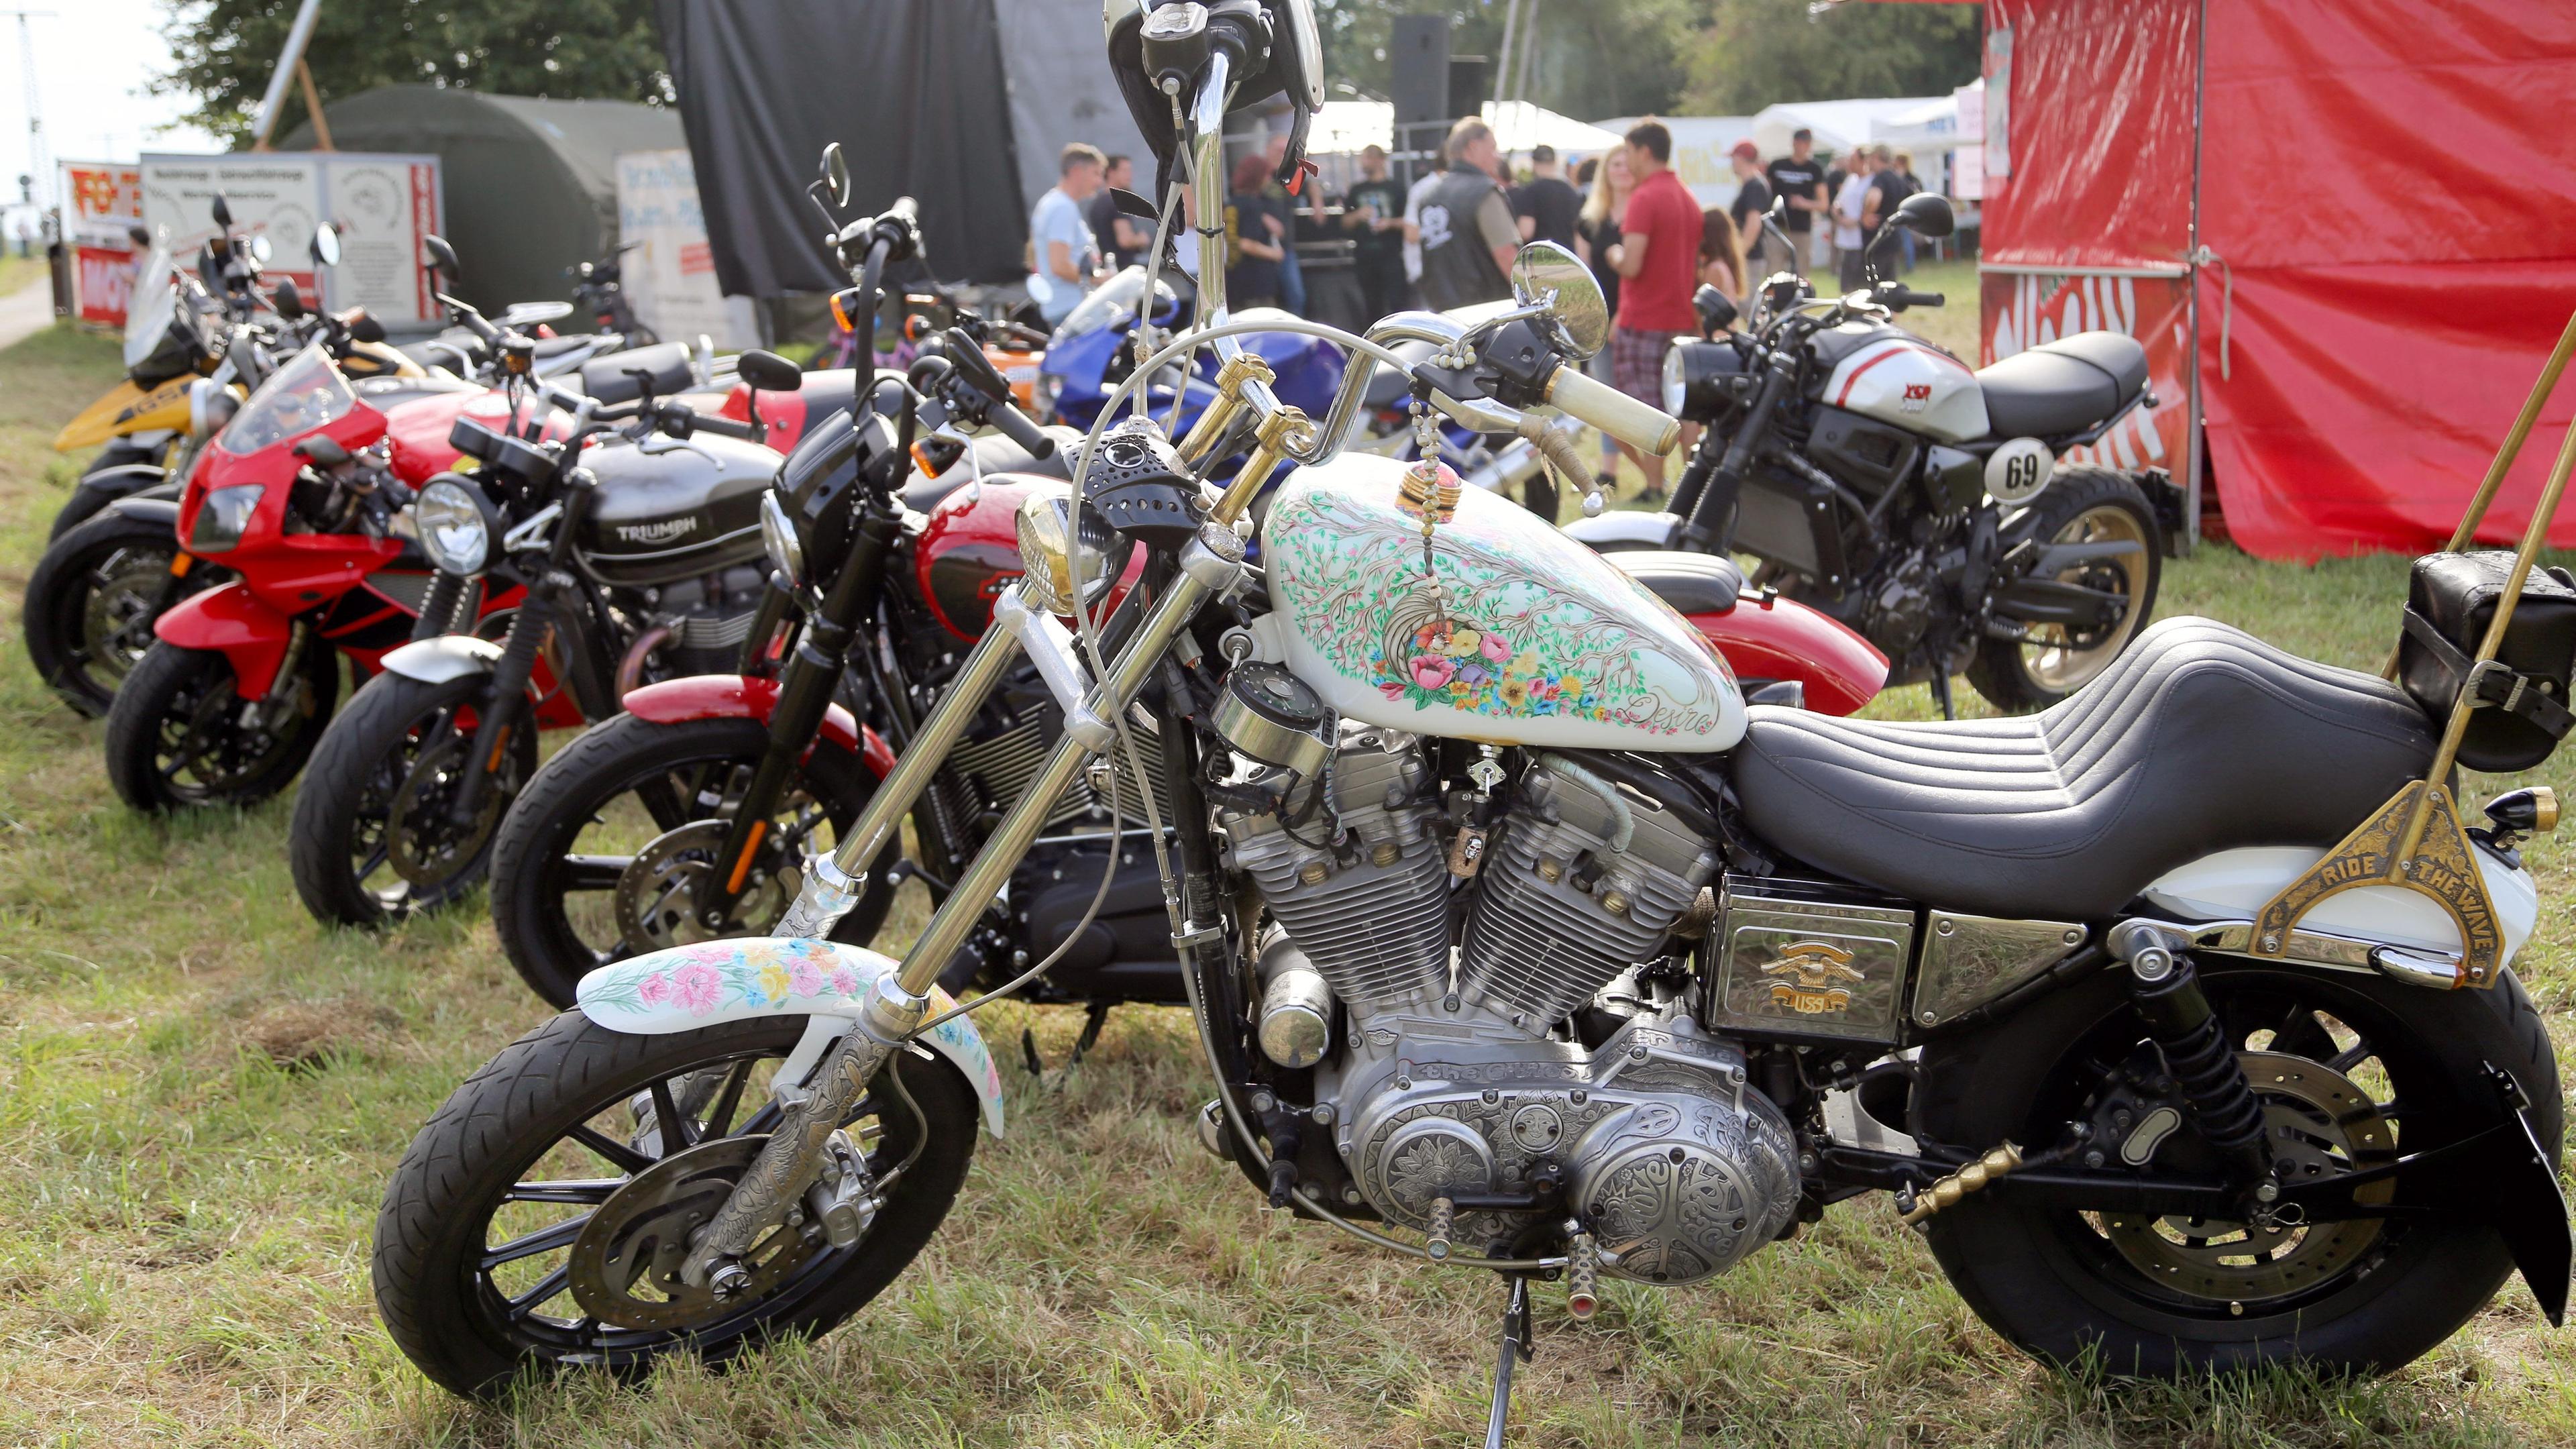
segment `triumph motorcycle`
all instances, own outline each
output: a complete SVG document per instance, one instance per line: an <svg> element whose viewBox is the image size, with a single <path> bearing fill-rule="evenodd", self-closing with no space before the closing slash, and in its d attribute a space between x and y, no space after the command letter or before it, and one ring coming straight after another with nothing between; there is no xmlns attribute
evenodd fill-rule
<svg viewBox="0 0 2576 1449"><path fill-rule="evenodd" d="M606 966L581 982L577 1007L501 1052L425 1126L389 1185L374 1239L376 1299L395 1342L438 1384L489 1396L525 1372L581 1363L633 1374L675 1351L724 1359L775 1333L829 1330L892 1282L939 1226L1003 1100L972 1018L936 985L1077 779L1136 780L1150 738L1171 809L1139 792L1170 936L1216 1092L1201 1135L1271 1205L1422 1265L1496 1272L1505 1297L1488 1444L1502 1442L1511 1374L1534 1335L1533 1285L1557 1281L1570 1317L1594 1313L1604 1277L1674 1289L1709 1280L1859 1194L1887 1191L1983 1320L2039 1358L2170 1377L2287 1361L2324 1373L2392 1370L2440 1343L2519 1270L2554 1323L2570 1282L2555 1061L2511 964L2539 917L2517 842L2556 821L2545 791L2507 792L2467 829L2448 789L2454 764L2524 768L2549 753L2483 737L2564 696L2576 593L2519 557L2440 556L2418 567L2409 686L2300 660L2209 620L2165 620L2068 701L2035 718L1870 724L1745 703L1732 673L1672 611L1598 555L1438 466L1353 456L1245 373L1178 444L1143 420L1087 437L1075 487L1022 505L1020 623L988 631L829 860L815 863L774 939L703 942ZM1678 423L1582 375L1608 324L1597 287L1571 255L1537 243L1515 268L1515 308L1472 330L1402 313L1358 336L1299 322L1378 363L1398 338L1439 344L1409 371L1424 403L1487 432L1548 406L1649 451L1673 447ZM981 701L1017 658L1037 664L1066 721L1039 769L902 960L825 939ZM1110 6L1112 64L1146 135L1204 215L1219 203L1224 112L1275 89L1320 105L1313 22L1301 0ZM1248 505L1283 465L1259 569L1244 562ZM1233 340L1221 291L1177 349ZM1207 460L1247 439L1252 457L1218 488ZM1145 559L1134 588L1093 596L1131 550Z"/></svg>
<svg viewBox="0 0 2576 1449"><path fill-rule="evenodd" d="M2068 451L2094 444L2139 406L2154 406L2143 347L2127 335L2096 331L2061 337L1977 372L1894 323L1908 307L1942 305L1944 298L1885 281L1842 299L1813 298L1803 279L1784 273L1767 281L1755 332L1729 332L1735 304L1708 287L1697 298L1704 337L1675 341L1664 363L1665 409L1703 429L1667 514L1616 513L1568 525L1570 534L1601 548L1680 548L1759 559L1755 578L1856 628L1891 660L1892 683L1927 682L1948 716L1951 675L1961 673L1996 707L2014 713L2054 704L2108 668L2149 620L2170 533L2180 526L2180 495L2162 469L2127 471L2058 461ZM1948 236L1954 222L1946 197L1922 192L1900 204L1873 250L1873 264L1905 234Z"/></svg>

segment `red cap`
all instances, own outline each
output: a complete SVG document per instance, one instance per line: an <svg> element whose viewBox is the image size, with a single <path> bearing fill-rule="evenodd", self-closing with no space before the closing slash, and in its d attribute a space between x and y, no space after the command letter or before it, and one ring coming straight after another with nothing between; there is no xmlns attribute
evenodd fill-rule
<svg viewBox="0 0 2576 1449"><path fill-rule="evenodd" d="M1737 142L1731 149L1731 155L1749 161L1759 161L1759 151L1753 142L1748 139Z"/></svg>

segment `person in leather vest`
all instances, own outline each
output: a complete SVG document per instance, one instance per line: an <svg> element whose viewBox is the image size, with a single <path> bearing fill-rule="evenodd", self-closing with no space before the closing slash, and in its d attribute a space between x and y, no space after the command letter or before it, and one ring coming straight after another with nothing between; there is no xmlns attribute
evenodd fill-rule
<svg viewBox="0 0 2576 1449"><path fill-rule="evenodd" d="M1450 166L1420 204L1417 224L1422 258L1421 290L1426 307L1442 311L1477 303L1510 297L1508 274L1521 239L1507 200L1493 176L1498 151L1491 127L1471 116L1453 125L1446 150Z"/></svg>

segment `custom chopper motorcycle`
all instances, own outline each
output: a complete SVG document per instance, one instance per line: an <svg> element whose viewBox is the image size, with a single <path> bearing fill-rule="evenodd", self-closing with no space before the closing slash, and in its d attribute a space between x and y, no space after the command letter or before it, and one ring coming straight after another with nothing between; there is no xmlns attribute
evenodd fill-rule
<svg viewBox="0 0 2576 1449"><path fill-rule="evenodd" d="M1497 1272L1507 1287L1489 1443L1501 1442L1511 1372L1532 1338L1534 1282L1561 1280L1570 1315L1594 1312L1603 1276L1679 1288L1720 1274L1848 1196L1889 1190L1980 1316L2028 1352L2161 1376L2288 1360L2330 1371L2388 1370L2438 1344L2519 1269L2554 1321L2569 1287L2555 1062L2511 965L2539 914L2514 845L2556 817L2542 791L2503 795L2466 831L2447 789L2453 763L2542 758L2476 733L2563 682L2576 646L2575 590L2513 560L2436 558L2417 572L2431 694L2296 659L2207 620L2168 620L2046 715L1969 723L1865 724L1743 702L1734 676L1683 621L1600 556L1438 467L1351 456L1240 368L1198 429L1175 446L1150 421L1104 426L1084 441L1073 492L1033 495L1020 514L1026 575L829 861L817 860L775 938L690 944L600 968L570 1011L501 1052L425 1126L388 1187L374 1242L377 1303L398 1346L451 1391L490 1395L523 1371L579 1363L635 1373L672 1351L726 1358L773 1332L828 1330L887 1286L939 1226L1001 1101L989 1053L935 978L979 929L1066 787L1091 775L1136 779L1150 737L1172 808L1137 795L1216 1096L1203 1135L1273 1205L1425 1264ZM1400 336L1441 344L1410 372L1425 404L1489 431L1542 404L1659 452L1679 425L1581 375L1608 322L1587 271L1547 249L1524 255L1513 310L1463 333L1416 313L1331 339L1379 363ZM825 938L976 708L1023 655L1056 695L1065 730L902 961ZM1321 103L1312 20L1300 0L1110 6L1112 63L1145 131L1205 215L1219 202L1224 111L1283 85L1301 110ZM1243 562L1248 504L1281 465L1296 464L1261 524L1266 563ZM1196 332L1140 366L1235 336L1219 293ZM1091 600L1131 548L1146 559L1133 589ZM1206 459L1247 440L1252 457L1219 489Z"/></svg>
<svg viewBox="0 0 2576 1449"><path fill-rule="evenodd" d="M1803 279L1783 273L1765 284L1758 330L1731 334L1735 306L1709 287L1698 298L1705 337L1676 340L1664 364L1665 408L1703 429L1667 514L1617 513L1569 524L1568 533L1600 548L1675 548L1751 555L1763 564L1755 578L1852 626L1890 658L1893 683L1927 682L1950 715L1950 675L1961 672L1997 708L2018 712L2054 704L2109 667L2151 615L2169 528L2180 526L2179 495L2161 469L2132 473L2056 461L2069 450L2095 443L2134 408L2154 405L2141 344L2115 332L2072 333L1977 372L1894 324L1896 314L1945 299L1887 282L1836 300L1809 296ZM1902 202L1873 250L1873 261L1910 231L1937 238L1953 228L1947 198L1924 192Z"/></svg>
<svg viewBox="0 0 2576 1449"><path fill-rule="evenodd" d="M757 505L778 464L755 388L792 402L780 441L850 405L850 373L803 375L769 353L746 354L735 398L742 420L657 398L658 386L692 381L684 349L667 344L616 355L583 370L583 390L511 381L502 417L457 416L447 442L476 466L423 482L408 527L434 570L409 644L391 652L328 728L297 790L291 867L300 897L325 924L373 925L450 902L481 879L494 827L535 764L538 730L609 718L641 681L734 666L763 598ZM526 355L531 342L461 311L503 357ZM473 632L485 593L499 628ZM622 358L637 361L621 378L602 375Z"/></svg>
<svg viewBox="0 0 2576 1449"><path fill-rule="evenodd" d="M803 854L822 852L818 829L843 785L869 789L884 768L867 758L876 731L904 747L953 674L957 652L982 637L1021 574L1015 515L1041 481L1064 475L1081 434L1033 429L1016 411L968 312L951 331L926 337L904 384L880 377L868 410L797 448L781 471L769 532L772 587L805 599L801 636L749 656L741 677L668 680L625 695L624 711L549 760L504 818L494 846L494 922L505 951L538 995L567 1007L582 976L607 961L685 941L766 931L795 893ZM1040 1000L1087 1003L1084 1051L1114 1003L1182 1000L1157 889L1136 845L1125 846L1123 883L1090 912L1114 814L1133 824L1141 811L1084 781L1057 803L1050 834L1013 875L1007 923L977 934L941 977L950 988L999 983L1065 946L1048 974L1028 988ZM1841 715L1875 694L1885 662L1847 629L1786 600L1739 598L1732 568L1701 556L1625 554L1619 562L1678 609L1768 697ZM986 827L1021 793L1063 720L1035 667L1019 664L954 743L913 816L918 858L873 873L874 894L838 937L865 945L898 879L918 874L936 900L973 859ZM919 239L906 207L851 230L843 245L862 316L878 290L878 270L918 257ZM854 716L833 703L837 691L860 705ZM1064 943L1088 913L1080 943Z"/></svg>

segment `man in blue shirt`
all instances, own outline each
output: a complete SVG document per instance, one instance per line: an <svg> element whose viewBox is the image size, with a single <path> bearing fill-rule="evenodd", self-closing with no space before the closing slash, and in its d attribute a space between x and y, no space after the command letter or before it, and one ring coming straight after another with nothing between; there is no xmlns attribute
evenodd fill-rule
<svg viewBox="0 0 2576 1449"><path fill-rule="evenodd" d="M1050 326L1062 322L1094 283L1101 264L1097 239L1085 217L1083 204L1099 191L1104 183L1105 157L1095 146L1073 142L1060 153L1060 182L1040 199L1032 214L1031 230L1034 270L1029 291Z"/></svg>

